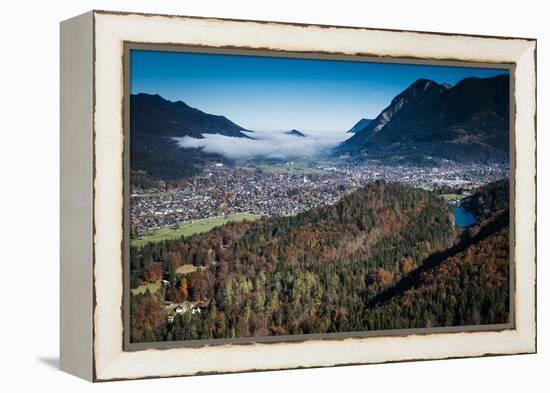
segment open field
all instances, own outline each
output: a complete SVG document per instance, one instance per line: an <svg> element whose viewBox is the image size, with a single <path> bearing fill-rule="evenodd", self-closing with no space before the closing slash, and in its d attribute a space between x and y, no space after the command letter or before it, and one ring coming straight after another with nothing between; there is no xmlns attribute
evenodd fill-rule
<svg viewBox="0 0 550 393"><path fill-rule="evenodd" d="M143 284L138 287L131 290L132 294L134 295L145 294L148 288L151 294L155 294L160 288L161 284L161 280L157 280L157 281L151 283L147 283Z"/></svg>
<svg viewBox="0 0 550 393"><path fill-rule="evenodd" d="M214 217L196 220L189 222L180 224L176 226L170 226L145 232L141 239L131 239L131 246L136 247L140 247L149 242L158 242L163 240L172 239L188 236L198 233L206 232L214 228L225 224L229 222L233 222L247 220L252 221L261 217L260 215L247 213L239 213L220 217Z"/></svg>
<svg viewBox="0 0 550 393"><path fill-rule="evenodd" d="M263 163L256 165L253 167L244 167L248 169L259 170L263 171L267 173L276 174L298 175L317 174L323 174L328 172L316 167L310 162L303 160L294 161L283 163Z"/></svg>
<svg viewBox="0 0 550 393"><path fill-rule="evenodd" d="M464 195L454 194L441 194L441 195L446 201L457 200L463 199L465 197Z"/></svg>

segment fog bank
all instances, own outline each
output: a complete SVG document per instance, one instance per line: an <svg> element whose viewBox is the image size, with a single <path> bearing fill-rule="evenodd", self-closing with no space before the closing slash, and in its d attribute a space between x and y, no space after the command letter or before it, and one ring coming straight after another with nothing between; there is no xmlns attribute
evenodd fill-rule
<svg viewBox="0 0 550 393"><path fill-rule="evenodd" d="M253 139L225 136L218 134L204 134L202 139L187 137L174 138L182 148L201 148L208 153L216 153L231 159L248 159L257 158L280 159L291 159L303 157L313 157L325 154L330 150L348 137L344 132L312 132L304 133L307 137L300 137L289 135L284 132L273 132L259 131L247 134Z"/></svg>

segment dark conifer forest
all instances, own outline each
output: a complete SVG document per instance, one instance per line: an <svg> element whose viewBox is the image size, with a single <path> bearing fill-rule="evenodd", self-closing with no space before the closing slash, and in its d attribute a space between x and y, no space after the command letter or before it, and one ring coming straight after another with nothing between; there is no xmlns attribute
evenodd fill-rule
<svg viewBox="0 0 550 393"><path fill-rule="evenodd" d="M506 179L477 189L462 205L476 216L477 224L461 232L454 224L452 211L442 198L431 192L395 183L374 182L343 197L334 205L317 207L296 215L264 218L227 224L204 233L184 238L149 243L139 248L132 248L130 255L130 339L135 342L288 335L506 323L509 317L509 183Z"/></svg>

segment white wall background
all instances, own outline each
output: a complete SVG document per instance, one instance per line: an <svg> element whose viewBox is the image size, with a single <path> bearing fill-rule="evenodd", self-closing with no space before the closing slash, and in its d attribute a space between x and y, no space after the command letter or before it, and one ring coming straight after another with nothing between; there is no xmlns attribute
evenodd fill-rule
<svg viewBox="0 0 550 393"><path fill-rule="evenodd" d="M265 1L229 0L174 1L166 0L38 1L21 0L4 2L0 18L0 313L0 390L5 392L25 390L116 391L130 390L134 392L169 391L216 392L294 392L305 391L334 392L389 391L424 392L490 392L549 391L550 342L545 334L548 330L548 261L549 209L544 200L550 190L547 168L549 139L544 123L547 114L548 78L544 71L550 67L548 14L543 1L473 1L469 0L441 1L358 1L338 0L330 2L289 0ZM58 109L59 22L92 9L102 9L295 22L494 35L538 37L538 231L538 311L539 355L532 355L392 364L186 378L107 383L93 385L58 371L58 183Z"/></svg>

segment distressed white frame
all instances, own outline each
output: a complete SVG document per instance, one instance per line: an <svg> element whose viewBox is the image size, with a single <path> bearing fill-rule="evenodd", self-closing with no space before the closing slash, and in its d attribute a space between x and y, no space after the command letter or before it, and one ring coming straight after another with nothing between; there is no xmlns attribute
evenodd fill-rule
<svg viewBox="0 0 550 393"><path fill-rule="evenodd" d="M311 26L263 22L100 12L92 12L80 17L92 21L93 59L93 146L92 150L94 199L93 204L93 292L87 300L93 303L92 359L86 354L73 356L86 372L72 371L92 380L128 379L149 377L312 367L501 354L532 353L536 351L536 266L535 243L536 207L536 100L536 41L531 39L515 39L323 26ZM123 64L124 42L219 47L252 48L281 51L383 56L402 58L420 58L491 63L514 63L515 109L515 217L515 329L494 332L440 333L403 336L355 338L336 340L314 340L301 343L278 343L242 345L227 345L193 348L151 349L127 352L123 351L123 317L121 311L123 291L123 270L121 244L123 236L122 206L123 202Z"/></svg>

